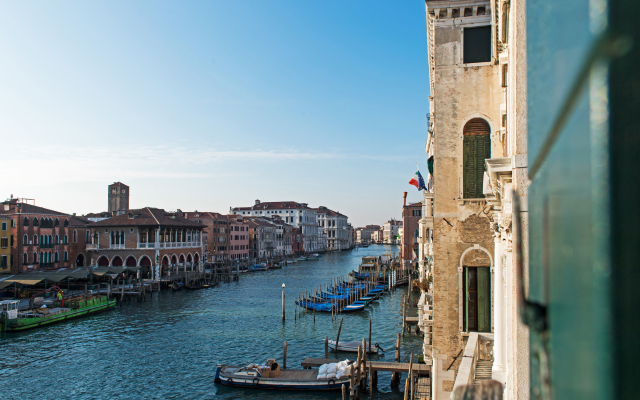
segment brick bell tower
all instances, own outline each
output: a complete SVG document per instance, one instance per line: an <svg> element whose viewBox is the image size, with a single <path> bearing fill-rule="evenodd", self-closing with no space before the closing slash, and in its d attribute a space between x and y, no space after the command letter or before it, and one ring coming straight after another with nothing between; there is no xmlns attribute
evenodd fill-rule
<svg viewBox="0 0 640 400"><path fill-rule="evenodd" d="M120 182L116 182L108 186L108 212L113 213L118 211L127 210L129 209L129 186L126 185Z"/></svg>

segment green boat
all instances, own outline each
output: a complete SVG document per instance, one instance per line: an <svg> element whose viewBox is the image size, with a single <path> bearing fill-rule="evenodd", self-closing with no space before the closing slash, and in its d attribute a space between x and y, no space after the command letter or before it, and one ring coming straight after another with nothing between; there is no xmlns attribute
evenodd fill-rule
<svg viewBox="0 0 640 400"><path fill-rule="evenodd" d="M64 321L104 311L113 308L116 304L116 299L110 299L106 296L79 296L60 301L54 301L52 307L33 308L25 311L18 311L19 300L10 300L0 301L0 331L11 332L18 332Z"/></svg>

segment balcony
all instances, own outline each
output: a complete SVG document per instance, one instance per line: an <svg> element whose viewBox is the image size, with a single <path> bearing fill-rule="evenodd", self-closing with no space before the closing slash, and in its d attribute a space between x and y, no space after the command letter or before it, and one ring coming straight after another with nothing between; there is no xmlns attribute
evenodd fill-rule
<svg viewBox="0 0 640 400"><path fill-rule="evenodd" d="M110 249L125 249L125 244L111 244L110 247Z"/></svg>
<svg viewBox="0 0 640 400"><path fill-rule="evenodd" d="M86 246L86 250L89 251L94 250L98 250L99 248L99 244L87 244Z"/></svg>

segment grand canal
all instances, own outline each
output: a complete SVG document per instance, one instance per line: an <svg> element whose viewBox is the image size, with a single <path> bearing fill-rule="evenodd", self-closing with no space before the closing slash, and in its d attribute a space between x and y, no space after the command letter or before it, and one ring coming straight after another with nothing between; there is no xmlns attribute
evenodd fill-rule
<svg viewBox="0 0 640 400"><path fill-rule="evenodd" d="M364 249L323 255L320 261L295 263L281 269L242 275L238 282L224 283L213 289L197 291L161 292L145 302L125 302L123 307L98 315L19 334L1 334L0 374L3 378L2 397L6 399L53 398L93 399L97 398L246 399L339 399L340 393L323 394L245 390L225 387L214 384L216 364L260 362L272 357L282 362L284 340L288 342L287 366L297 368L305 357L322 357L324 353L323 339L327 335L335 340L339 323L326 314L316 314L315 324L312 313L303 314L301 319L294 320L294 297L357 268L362 256L397 252L399 247L377 245ZM378 342L387 352L383 359L393 361L395 339L401 328L401 300L406 291L403 287L359 313L345 315L341 336L343 340L360 340L368 334L368 318L373 320L373 342ZM380 372L377 399L402 398L403 387L392 389L389 385L390 376ZM415 334L407 334L402 340L402 359L408 361L412 349L419 355L422 339ZM286 323L281 318L281 284L286 283ZM337 353L340 358L354 358L353 354Z"/></svg>

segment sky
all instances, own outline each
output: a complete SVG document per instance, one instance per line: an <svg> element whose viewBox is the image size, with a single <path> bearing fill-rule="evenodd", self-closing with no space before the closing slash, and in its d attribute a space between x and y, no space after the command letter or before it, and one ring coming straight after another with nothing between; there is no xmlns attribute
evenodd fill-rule
<svg viewBox="0 0 640 400"><path fill-rule="evenodd" d="M107 186L118 180L130 186L130 208L157 207L168 210L228 212L230 207L251 205L256 201L302 201L313 207L323 205L347 215L352 225L378 224L401 216L402 192L407 190L409 202L421 201L420 192L408 183L419 164L426 176L426 144L429 85L424 1L305 0L119 1L0 1L0 198L18 197L35 199L35 204L62 212L82 214L107 210Z"/></svg>

